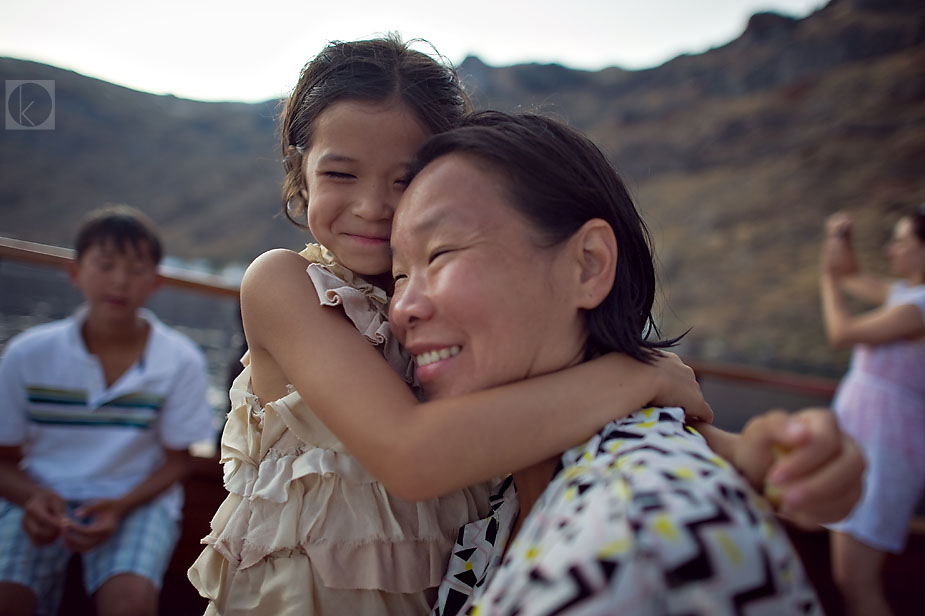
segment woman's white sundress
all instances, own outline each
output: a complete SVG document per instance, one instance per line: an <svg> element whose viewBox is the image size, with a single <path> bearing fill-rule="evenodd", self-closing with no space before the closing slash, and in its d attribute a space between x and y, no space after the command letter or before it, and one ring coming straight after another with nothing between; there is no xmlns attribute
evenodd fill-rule
<svg viewBox="0 0 925 616"><path fill-rule="evenodd" d="M915 340L903 340L881 345L855 345L849 371L840 383L833 405L843 431L855 438L863 449L867 462L863 496L850 515L842 522L829 526L834 530L846 533L864 543L885 551L897 553L902 551L907 537L909 520L922 496L925 485L925 337ZM917 306L925 318L925 285L910 287L900 281L891 287L886 306L909 304Z"/></svg>

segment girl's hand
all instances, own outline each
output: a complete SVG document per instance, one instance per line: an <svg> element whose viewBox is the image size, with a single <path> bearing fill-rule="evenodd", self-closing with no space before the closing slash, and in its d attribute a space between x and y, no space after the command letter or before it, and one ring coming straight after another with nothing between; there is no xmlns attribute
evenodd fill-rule
<svg viewBox="0 0 925 616"><path fill-rule="evenodd" d="M865 464L863 456L856 442L840 430L833 412L827 409L810 408L791 415L783 411L770 411L749 421L738 440L733 461L737 468L777 506L779 513L799 526L809 528L816 525L840 520L848 514L860 498Z"/></svg>
<svg viewBox="0 0 925 616"><path fill-rule="evenodd" d="M683 407L686 417L712 423L713 419L713 410L704 398L698 381L692 368L684 363L676 354L662 350L654 364L657 376L657 388L656 395L650 403L656 406L673 407Z"/></svg>

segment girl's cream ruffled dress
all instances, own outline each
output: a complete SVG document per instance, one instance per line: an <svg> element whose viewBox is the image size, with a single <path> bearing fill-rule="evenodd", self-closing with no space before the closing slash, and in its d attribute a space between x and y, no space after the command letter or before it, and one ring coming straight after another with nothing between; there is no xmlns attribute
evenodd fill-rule
<svg viewBox="0 0 925 616"><path fill-rule="evenodd" d="M459 527L487 515L490 485L484 484L426 502L411 503L393 496L356 461L295 392L261 406L250 387L250 368L246 366L230 388L231 409L222 436L221 453L227 497L212 519L212 531L203 541L206 547L188 572L190 581L210 602L206 614L334 615L373 614L428 614ZM301 253L310 263L307 270L323 306L341 307L360 332L381 351L389 364L411 384L413 380L413 362L393 338L386 316L388 300L386 293L335 262L331 253L319 245L310 245Z"/></svg>

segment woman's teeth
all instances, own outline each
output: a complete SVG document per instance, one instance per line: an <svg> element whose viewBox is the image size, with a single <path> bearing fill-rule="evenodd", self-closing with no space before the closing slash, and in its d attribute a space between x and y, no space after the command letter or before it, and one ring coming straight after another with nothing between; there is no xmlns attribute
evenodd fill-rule
<svg viewBox="0 0 925 616"><path fill-rule="evenodd" d="M460 347L456 345L449 347L430 351L420 354L415 357L416 363L418 367L422 367L443 359L447 359L456 355L460 352Z"/></svg>

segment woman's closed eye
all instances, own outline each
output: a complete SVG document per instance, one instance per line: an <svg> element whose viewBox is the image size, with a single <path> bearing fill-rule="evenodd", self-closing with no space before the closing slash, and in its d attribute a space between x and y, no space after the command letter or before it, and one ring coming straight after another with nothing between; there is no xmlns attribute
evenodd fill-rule
<svg viewBox="0 0 925 616"><path fill-rule="evenodd" d="M428 257L428 264L431 264L440 257L448 254L454 250L450 248L439 248L432 251Z"/></svg>
<svg viewBox="0 0 925 616"><path fill-rule="evenodd" d="M428 265L433 264L438 259L452 252L457 249L447 247L445 248L441 248L435 249L428 253L427 261ZM392 273L393 282L397 283L408 279L408 275L404 271L393 268Z"/></svg>
<svg viewBox="0 0 925 616"><path fill-rule="evenodd" d="M322 175L329 178L337 180L350 180L355 179L355 175L349 173L337 171L326 171L321 173Z"/></svg>

